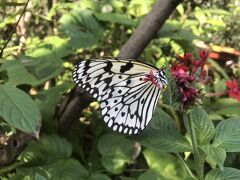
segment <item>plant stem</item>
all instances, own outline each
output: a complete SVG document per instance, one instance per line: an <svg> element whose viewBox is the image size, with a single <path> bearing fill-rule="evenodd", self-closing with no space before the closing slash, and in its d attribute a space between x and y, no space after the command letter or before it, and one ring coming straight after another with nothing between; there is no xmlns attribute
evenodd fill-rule
<svg viewBox="0 0 240 180"><path fill-rule="evenodd" d="M192 120L191 113L189 113L188 123L189 127L190 136L191 138L193 149L193 154L196 167L196 172L199 179L200 180L204 180L203 169L203 162L201 156L200 158L200 153L198 147L198 145L195 132L194 125Z"/></svg>
<svg viewBox="0 0 240 180"><path fill-rule="evenodd" d="M186 163L179 153L176 153L176 154L180 160L183 165L184 166L191 177L195 178L195 177L191 170Z"/></svg>
<svg viewBox="0 0 240 180"><path fill-rule="evenodd" d="M176 126L179 132L181 130L179 117L178 117L176 112L173 107L162 103L159 103L160 106L169 110L175 122Z"/></svg>

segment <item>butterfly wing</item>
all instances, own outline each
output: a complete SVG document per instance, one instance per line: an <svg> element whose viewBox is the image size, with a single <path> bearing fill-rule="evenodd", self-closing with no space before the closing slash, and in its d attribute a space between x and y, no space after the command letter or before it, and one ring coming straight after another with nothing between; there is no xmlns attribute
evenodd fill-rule
<svg viewBox="0 0 240 180"><path fill-rule="evenodd" d="M157 70L155 67L147 64L130 60L106 59L92 59L82 61L76 66L73 72L73 78L74 82L91 93L100 103L101 110L104 120L107 124L110 127L115 131L122 132L126 134L138 134L145 128L151 119L157 103L160 93L160 89L154 85L153 85L151 81L144 81L144 79L151 69Z"/></svg>

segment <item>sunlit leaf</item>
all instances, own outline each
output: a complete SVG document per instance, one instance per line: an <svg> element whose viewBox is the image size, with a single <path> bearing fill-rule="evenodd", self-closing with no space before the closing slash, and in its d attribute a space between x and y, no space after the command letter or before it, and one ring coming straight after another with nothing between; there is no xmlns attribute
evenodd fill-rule
<svg viewBox="0 0 240 180"><path fill-rule="evenodd" d="M181 180L188 176L185 170L185 169L179 160L175 157L170 154L158 151L154 151L147 149L143 152L144 156L145 157L149 167L154 170L158 172L163 178L170 180Z"/></svg>
<svg viewBox="0 0 240 180"><path fill-rule="evenodd" d="M160 180L164 178L162 176L160 179L160 174L155 171L156 170L151 169L149 170L148 170L140 175L138 178L138 180L147 180L145 179L150 180Z"/></svg>

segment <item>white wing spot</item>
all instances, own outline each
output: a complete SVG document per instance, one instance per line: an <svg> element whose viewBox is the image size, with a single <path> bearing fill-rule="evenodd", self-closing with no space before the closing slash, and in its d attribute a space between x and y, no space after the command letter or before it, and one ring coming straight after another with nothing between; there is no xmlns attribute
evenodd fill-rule
<svg viewBox="0 0 240 180"><path fill-rule="evenodd" d="M113 120L109 120L108 125L108 127L111 127L113 123Z"/></svg>
<svg viewBox="0 0 240 180"><path fill-rule="evenodd" d="M122 126L119 126L119 132L122 132L122 128L123 130Z"/></svg>
<svg viewBox="0 0 240 180"><path fill-rule="evenodd" d="M116 132L118 125L114 125L113 128L114 132L115 130Z"/></svg>

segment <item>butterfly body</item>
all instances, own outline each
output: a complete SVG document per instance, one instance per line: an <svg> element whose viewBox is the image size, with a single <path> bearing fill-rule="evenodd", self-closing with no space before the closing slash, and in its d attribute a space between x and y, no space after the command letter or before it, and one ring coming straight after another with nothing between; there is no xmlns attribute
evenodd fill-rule
<svg viewBox="0 0 240 180"><path fill-rule="evenodd" d="M115 131L127 134L138 134L145 128L151 119L154 111L161 91L163 87L167 82L165 75L164 69L158 69L151 65L131 60L105 59L91 59L82 61L76 66L73 72L73 79L76 84L90 92L90 94L99 101L104 121Z"/></svg>

